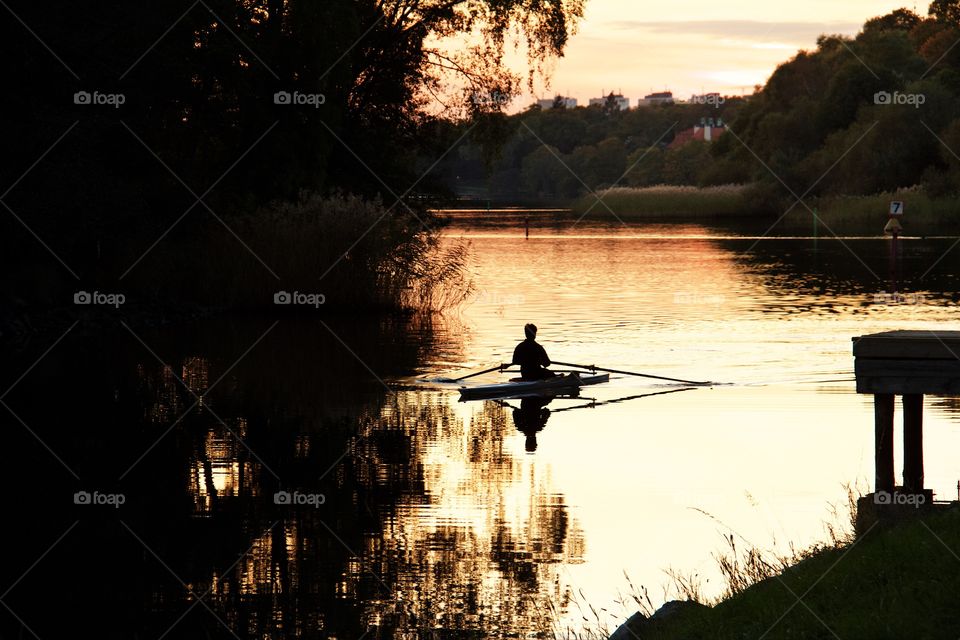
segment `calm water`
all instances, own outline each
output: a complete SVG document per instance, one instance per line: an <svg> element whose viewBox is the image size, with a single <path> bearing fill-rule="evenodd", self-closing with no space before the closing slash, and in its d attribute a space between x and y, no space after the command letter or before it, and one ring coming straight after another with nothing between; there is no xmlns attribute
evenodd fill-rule
<svg viewBox="0 0 960 640"><path fill-rule="evenodd" d="M763 549L822 540L831 505L845 502L845 483L867 488L872 474L872 404L854 393L850 337L893 328L955 328L959 250L947 238L903 240L894 297L887 241L875 239L761 238L756 230L737 235L697 225L533 223L528 239L513 221L494 225L461 215L445 232L445 242L469 242L477 293L461 311L429 319L258 317L213 320L195 326L102 335L78 325L31 369L49 342L6 362L4 379L7 437L8 541L2 637L18 637L21 622L45 639L76 628L95 628L101 637L278 637L333 638L543 637L616 624L635 609L617 604L632 583L646 586L655 605L670 597L665 569L699 575L709 596L721 590L713 556L731 531ZM544 429L528 434L517 429L518 403L461 403L450 389L417 386L417 377L490 366L509 357L528 320L540 325L540 340L554 359L730 384L691 390L639 378L615 377L610 384L584 389L584 398L554 400ZM957 496L960 405L948 399L926 398L926 483L943 499ZM75 504L74 493L86 491L96 500L124 504ZM275 493L286 491L300 505L276 504Z"/></svg>

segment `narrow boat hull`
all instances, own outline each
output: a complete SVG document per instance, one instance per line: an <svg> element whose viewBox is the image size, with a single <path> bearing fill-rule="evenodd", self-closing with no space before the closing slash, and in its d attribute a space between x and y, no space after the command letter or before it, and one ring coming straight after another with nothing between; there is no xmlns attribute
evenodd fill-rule
<svg viewBox="0 0 960 640"><path fill-rule="evenodd" d="M469 400L563 394L578 390L583 386L603 383L609 381L609 373L601 374L569 374L541 380L527 381L514 381L502 383L460 388L461 400Z"/></svg>

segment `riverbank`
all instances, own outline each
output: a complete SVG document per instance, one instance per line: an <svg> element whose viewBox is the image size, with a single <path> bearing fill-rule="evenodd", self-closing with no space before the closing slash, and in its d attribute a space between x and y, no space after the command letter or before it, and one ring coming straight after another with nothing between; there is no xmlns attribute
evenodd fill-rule
<svg viewBox="0 0 960 640"><path fill-rule="evenodd" d="M437 229L444 223L425 211L418 213L356 197L307 195L295 202L283 202L219 219L197 215L154 236L149 228L128 227L102 242L92 229L75 235L46 228L42 237L57 250L62 269L48 251L35 240L11 233L0 242L14 267L0 278L0 346L14 346L45 335L58 335L75 321L95 329L118 326L121 320L132 326L166 325L226 313L247 313L267 310L395 313L447 308L460 302L471 290L465 269L466 251L462 245L440 247Z"/></svg>
<svg viewBox="0 0 960 640"><path fill-rule="evenodd" d="M594 217L609 216L611 212L627 220L647 219L661 221L675 219L710 219L738 217L752 217L760 215L764 212L750 203L748 186L736 185L705 187L660 185L642 188L617 187L599 191L594 195L587 195L575 201L571 206L573 213L578 217Z"/></svg>
<svg viewBox="0 0 960 640"><path fill-rule="evenodd" d="M748 185L731 185L707 187L661 185L647 188L629 188L619 187L606 190L580 198L570 206L576 217L608 217L612 213L627 221L685 221L708 220L712 223L752 221L769 221L774 233L780 232L825 235L882 235L891 200L904 201L905 214L903 220L906 235L925 235L960 232L960 200L945 196L933 197L921 189L909 189L867 196L826 196L819 198L807 198L801 203L773 196L759 187Z"/></svg>
<svg viewBox="0 0 960 640"><path fill-rule="evenodd" d="M955 595L960 586L960 509L954 508L894 526L870 529L860 538L813 550L791 566L708 607L695 606L681 607L672 615L648 619L637 615L618 632L647 640L676 640L694 638L732 639L748 638L805 638L822 637L859 638L892 637L956 638L960 624Z"/></svg>
<svg viewBox="0 0 960 640"><path fill-rule="evenodd" d="M960 200L949 196L933 197L918 188L866 196L830 196L809 202L810 210L799 204L784 216L783 222L789 229L814 229L814 212L817 216L816 224L817 233L822 235L867 234L881 234L888 217L890 202L899 201L904 203L904 212L902 220L905 235L920 235L951 234L960 232Z"/></svg>

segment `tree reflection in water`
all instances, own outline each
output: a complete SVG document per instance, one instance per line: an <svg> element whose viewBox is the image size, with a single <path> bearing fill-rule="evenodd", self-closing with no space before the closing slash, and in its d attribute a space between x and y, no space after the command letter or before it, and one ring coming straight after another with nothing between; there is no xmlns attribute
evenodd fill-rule
<svg viewBox="0 0 960 640"><path fill-rule="evenodd" d="M330 466L330 430L285 433L289 455L280 466L285 478L296 478L296 487L323 493L327 501L319 508L280 509L268 501L275 484L221 424L210 423L191 449L187 489L198 514L216 521L239 509L262 528L273 517L278 523L263 532L248 527L252 542L248 555L230 572L219 574L223 567L211 568L208 576L196 576L226 617L233 615L246 634L257 635L282 629L286 632L352 634L374 627L381 634L426 632L432 630L473 630L494 636L523 632L546 633L550 627L549 606L564 602L568 596L554 564L575 561L583 554L583 537L574 529L563 497L551 494L548 477L504 451L503 441L510 427L505 410L490 402L467 422L456 415L445 397L433 392L404 392L388 396L379 410L368 408L356 421L361 431L345 439L345 455L323 479L317 476ZM245 441L249 435L246 419L225 420Z"/></svg>
<svg viewBox="0 0 960 640"><path fill-rule="evenodd" d="M41 426L49 446L77 469L81 486L62 486L62 472L23 430L11 432L18 450L28 450L44 468L35 484L38 498L18 513L36 526L18 531L18 546L32 563L73 520L79 522L4 600L42 638L73 628L96 628L100 637L234 637L370 638L501 637L550 632L550 607L563 606L569 593L560 564L581 561L584 539L563 498L552 491L549 473L527 456L515 457L503 443L514 430L508 411L490 402L465 408L438 391L386 391L337 340L314 325L293 322L280 327L238 363L234 361L263 329L213 323L209 328L145 333L143 339L159 357L121 336L92 348L81 340L54 354L9 399L29 424ZM404 346L396 326L348 324L331 327L375 372L410 372L424 345ZM50 508L81 487L120 490L128 500L122 509ZM100 420L83 434L60 428L79 407ZM318 506L275 504L278 491L325 496ZM8 586L30 566L13 563L3 571ZM37 402L53 383L61 390L58 403ZM19 482L25 471L8 468L8 483ZM19 629L18 621L7 617L4 628ZM60 615L47 615L53 597Z"/></svg>

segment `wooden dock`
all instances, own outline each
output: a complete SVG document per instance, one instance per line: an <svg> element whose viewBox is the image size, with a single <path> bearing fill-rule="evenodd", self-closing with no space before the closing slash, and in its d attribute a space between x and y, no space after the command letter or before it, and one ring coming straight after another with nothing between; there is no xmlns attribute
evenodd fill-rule
<svg viewBox="0 0 960 640"><path fill-rule="evenodd" d="M871 522L887 513L902 515L933 504L933 493L924 487L923 439L923 394L960 395L960 331L933 331L899 330L861 336L852 338L857 392L874 394L875 436L875 492L861 499L858 505L858 522ZM895 400L896 395L902 396L903 424L903 463L902 486L895 483L894 455L894 426Z"/></svg>
<svg viewBox="0 0 960 640"><path fill-rule="evenodd" d="M960 331L934 331L899 330L861 336L853 338L857 392L880 394L927 394L960 395Z"/></svg>

